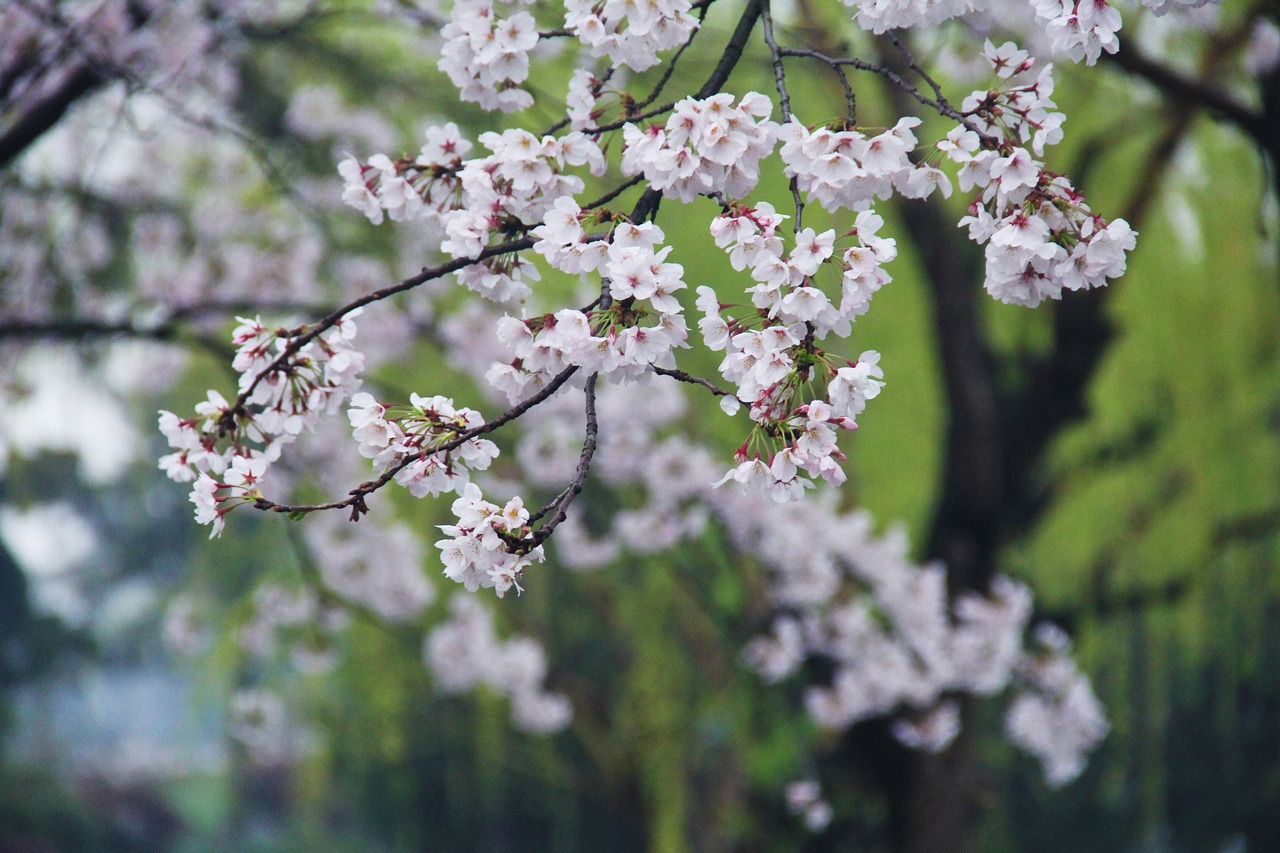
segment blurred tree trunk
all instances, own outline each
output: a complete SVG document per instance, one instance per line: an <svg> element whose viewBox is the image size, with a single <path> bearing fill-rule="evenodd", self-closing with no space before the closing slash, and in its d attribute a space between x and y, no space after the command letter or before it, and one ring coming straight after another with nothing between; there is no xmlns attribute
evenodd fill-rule
<svg viewBox="0 0 1280 853"><path fill-rule="evenodd" d="M1055 307L1053 347L1043 357L1015 364L1001 364L990 349L982 320L982 264L978 249L966 239L938 197L923 202L901 201L896 209L921 260L933 302L933 319L949 419L936 508L928 535L925 557L946 562L951 596L968 591L985 592L997 570L1000 550L1034 526L1044 502L1037 479L1046 451L1063 428L1086 413L1085 392L1113 335L1103 309L1110 288L1066 294ZM969 848L992 793L976 761L969 722L971 702L961 705L966 724L952 746L935 756L898 745L885 724L851 732L847 758L871 764L860 773L872 779L887 799L887 833L895 853L948 853ZM1122 214L1137 229L1175 152L1190 129L1201 104L1184 99L1169 116L1168 129L1146 167L1136 194ZM909 80L913 72L888 40L879 41L881 62ZM910 114L918 107L900 87L886 87L898 115Z"/></svg>

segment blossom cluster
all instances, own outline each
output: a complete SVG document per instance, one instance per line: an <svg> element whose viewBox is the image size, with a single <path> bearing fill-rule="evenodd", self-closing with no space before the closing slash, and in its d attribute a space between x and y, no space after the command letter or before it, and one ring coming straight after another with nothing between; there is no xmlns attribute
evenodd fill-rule
<svg viewBox="0 0 1280 853"><path fill-rule="evenodd" d="M996 578L986 594L969 593L952 602L947 595L945 569L939 564L922 566L909 559L907 539L900 529L878 537L867 513L840 511L833 491L796 503L779 503L759 491L714 489L715 455L685 435L663 434L687 409L676 383L653 377L642 388L646 406L634 406L635 387L605 385L598 390L600 442L592 472L630 501L604 520L573 511L554 536L554 560L579 572L601 567L625 555L653 553L702 535L712 519L722 525L735 552L758 555L770 572L768 595L776 614L767 633L749 643L743 657L770 684L799 676L804 660L819 657L832 665L832 679L805 687L806 702L815 721L838 729L875 716L893 718L892 732L908 747L943 750L961 729L955 692L990 696L1013 689L1010 710L1046 712L1045 691L1034 688L1049 629L1036 628L1036 647L1023 646L1032 607L1027 587L1008 578ZM573 474L581 438L581 392L567 389L525 416L525 433L514 454L526 483L555 487ZM1011 739L1041 759L1051 780L1061 779L1056 767L1080 762L1107 731L1087 683L1078 673L1073 702L1051 704L1064 735L1044 747L1010 732ZM479 377L496 343L479 339L473 330L493 323L492 314L449 317L441 327L455 365ZM865 353L856 366L831 381L829 395L856 415L879 387L875 353ZM796 808L808 820L808 806ZM1028 695L1043 703L1028 706Z"/></svg>
<svg viewBox="0 0 1280 853"><path fill-rule="evenodd" d="M854 20L865 29L880 34L892 29L932 26L950 18L965 14L984 4L985 0L841 0L845 5L854 9Z"/></svg>
<svg viewBox="0 0 1280 853"><path fill-rule="evenodd" d="M483 109L514 112L533 104L533 95L518 86L529 77L529 52L537 45L539 38L536 21L530 13L521 11L505 18L497 16L495 0L455 0L449 20L440 33L445 40L438 65L458 88L461 100L478 103Z"/></svg>
<svg viewBox="0 0 1280 853"><path fill-rule="evenodd" d="M352 397L348 415L361 455L372 460L377 470L395 470L394 479L416 497L435 496L450 492L460 493L470 482L470 471L487 469L498 453L497 445L487 439L466 435L484 425L484 420L478 411L466 407L456 408L452 399L441 396L425 397L412 393L409 407L388 407L366 392Z"/></svg>
<svg viewBox="0 0 1280 853"><path fill-rule="evenodd" d="M870 210L860 213L853 229L842 237L853 243L835 261L836 233L801 229L788 256L776 229L783 219L765 202L750 208L735 206L714 221L711 230L717 244L728 251L735 269L751 268L754 312L726 319L721 312L727 307L710 287L700 286L697 306L705 314L699 325L708 349L726 352L719 372L737 387L725 410L733 411L736 401L746 403L756 428L736 453L737 465L720 482L733 481L760 489L780 501L797 500L814 484L800 473L838 484L845 480L836 439L838 429L856 429L855 418L883 386L878 353L867 350L857 362L840 362L815 343L831 334L848 337L853 319L867 310L870 296L890 279L880 265L897 255L894 241L876 235L884 221ZM833 304L814 277L828 261L840 268L842 296L839 305ZM814 382L827 384L826 399L809 399L802 392Z"/></svg>
<svg viewBox="0 0 1280 853"><path fill-rule="evenodd" d="M572 274L598 273L607 284L608 302L602 300L586 310L564 309L554 313L522 320L508 315L499 320L496 333L515 358L505 362L494 362L486 374L487 381L513 401L570 366L610 378L638 377L654 364L668 360L673 349L686 345L687 328L676 293L685 288L682 265L666 261L671 247L659 247L666 235L654 223L619 223L607 239L589 239L582 226L583 212L571 198L560 198L533 234L540 238L533 248L559 270Z"/></svg>
<svg viewBox="0 0 1280 853"><path fill-rule="evenodd" d="M436 588L422 571L423 556L420 540L411 528L403 524L378 524L369 519L355 526L335 514L323 514L306 525L304 535L316 562L321 582L344 601L366 608L388 622L405 623L417 619L436 598Z"/></svg>
<svg viewBox="0 0 1280 853"><path fill-rule="evenodd" d="M1011 43L983 51L999 86L971 94L956 112L939 93L938 109L960 123L934 146L920 145L916 116L873 130L844 121L811 127L788 115L780 126L765 94L693 96L651 111L618 81L661 62L660 52L687 42L698 25L686 0L570 2L563 31L615 68L574 72L565 111L572 131L559 137L516 128L479 135L480 157L455 124L431 127L417 156L342 160L343 200L376 224L388 219L414 227L463 284L504 307L485 330L457 343L457 357L500 344L507 352L477 361L491 391L521 402L567 371L605 378L596 403L605 421L592 474L610 486L638 486L643 498L604 521L573 511L559 528L564 562L584 567L693 538L715 517L729 530L736 548L759 553L771 570L770 593L778 618L745 655L769 682L789 678L808 657L829 662L832 678L805 690L808 710L823 725L840 728L874 716L892 716L896 737L913 748L943 750L960 728L955 692L989 695L1023 684L1009 715L1010 737L1039 756L1052 779L1067 778L1106 730L1091 691L1064 653L1023 648L1031 609L1027 588L1007 578L952 599L944 566L913 564L900 537L872 537L866 517L836 511L833 497L795 506L820 480L839 485L846 477L838 441L885 385L878 352L832 352L885 284L898 247L872 206L878 200L951 195L953 179L938 166L947 160L962 192L977 192L963 225L986 250L986 290L1002 301L1031 306L1069 290L1098 287L1123 272L1134 234L1123 220L1105 221L1041 158L1063 136L1050 73ZM163 412L160 424L175 451L161 463L177 480L193 481L197 518L219 530L229 507L261 498L260 483L282 447L356 392L363 363L348 319L316 336L245 320L235 333L241 397L232 405L213 392L191 420ZM547 532L518 496L503 504L487 501L497 449L480 414L445 397L414 396L400 408L357 393L346 412L361 455L417 497L453 494L452 519L437 542L446 577L470 590L520 591L525 568L541 560ZM721 359L727 391L705 381L731 416L745 405L752 429L726 474L705 448L656 430L677 406L660 390L688 336L680 298L686 276L657 224L585 202L583 173L604 175L610 143L622 172L681 202L710 196L723 206L710 231L734 269L749 275L749 305L727 302L710 286L697 288L702 339ZM530 54L540 39L533 14L497 0L459 0L452 5L441 65L469 101L506 112L529 106ZM488 616L459 594L452 622L427 642L443 690L484 684L514 697L513 713L545 731L567 723L568 703L541 690L546 658L519 645L519 677L499 671L504 652L485 625ZM376 566L359 540L316 528L326 589L393 622L413 620L436 596L409 542L391 543L401 554ZM546 488L577 476L582 433L581 393L569 387L521 416L529 427L515 444L526 482ZM1120 17L1106 4L1033 0L1028 9L1057 50L1090 62L1115 47ZM759 184L761 163L780 145L782 168L796 191L831 212L849 209L853 221L838 228L803 227L798 195L794 239L778 231L786 218L765 201L744 201ZM878 32L978 11L988 0L849 0L861 25ZM592 286L577 308L546 306L533 297L539 268L522 250L530 245L551 269ZM623 119L660 121L593 126L615 94ZM617 386L644 383L644 413ZM472 662L451 673L459 645L471 645ZM297 627L286 606L268 627ZM1052 737L1034 735L1047 719L1058 729ZM821 812L816 794L800 810Z"/></svg>
<svg viewBox="0 0 1280 853"><path fill-rule="evenodd" d="M519 582L526 567L545 558L542 546L536 544L528 523L531 516L518 495L501 507L484 500L480 488L472 482L466 486L451 506L457 523L439 526L446 537L435 543L441 552L445 576L463 585L470 593L482 588L493 588L500 598L512 588L522 592Z"/></svg>
<svg viewBox="0 0 1280 853"><path fill-rule="evenodd" d="M535 135L519 128L481 134L478 140L493 153L489 156L464 159L471 146L452 123L426 129L427 141L417 158L393 160L379 153L363 163L353 157L339 163L339 171L345 180L344 200L377 224L386 210L393 220L419 220L427 231L442 238L438 248L455 259L476 258L497 239L540 223L557 199L583 192L583 178L565 173L566 168L585 166L592 175L602 175L606 161L597 142L577 130L560 137ZM501 302L522 301L530 292L527 281L539 279L537 269L518 255L501 255L466 267L457 273L459 282L490 299Z"/></svg>
<svg viewBox="0 0 1280 853"><path fill-rule="evenodd" d="M607 56L614 65L626 66L635 71L643 71L659 63L658 52L676 47L686 41L699 24L698 20L689 14L692 7L689 0L653 0L643 3L636 3L625 0L566 0L564 25L596 57Z"/></svg>
<svg viewBox="0 0 1280 853"><path fill-rule="evenodd" d="M778 613L768 633L750 642L743 656L769 683L791 678L808 657L822 658L833 668L828 683L806 687L805 699L810 715L823 727L842 729L872 717L895 716L894 734L907 746L932 751L945 749L961 728L958 709L948 696L960 692L989 697L1013 687L1008 714L1010 739L1040 759L1050 783L1059 784L1075 776L1107 730L1096 696L1060 646L1054 654L1023 646L1031 613L1031 595L1024 585L999 575L985 594L971 592L949 599L944 565L917 565L906 556L907 541L900 531L879 538L871 533L871 520L863 513L839 513L830 500L812 500L802 509L793 504L752 515L741 504L750 496L738 495L734 514L726 516L736 545L758 552L775 574L771 594ZM1036 638L1060 635L1056 629L1040 627Z"/></svg>
<svg viewBox="0 0 1280 853"><path fill-rule="evenodd" d="M787 177L796 178L798 189L830 211L846 208L858 211L867 209L875 198L888 199L896 192L908 198L925 198L938 188L945 198L951 194L951 182L941 170L926 163L914 164L910 158L919 142L912 130L922 124L919 118L908 116L900 119L894 127L870 137L855 128L839 130L824 126L811 130L794 118L780 127L779 138L783 141L780 150Z"/></svg>
<svg viewBox="0 0 1280 853"><path fill-rule="evenodd" d="M440 126L428 126L424 133L426 140L416 158L393 161L385 154L374 154L364 164L352 157L340 161L337 168L344 181L342 201L361 211L374 224L382 223L384 210L393 221L411 220L420 217L435 225L441 216L454 207L460 183L457 173L461 170L464 156L472 149L472 143L463 136L456 124L450 122Z"/></svg>
<svg viewBox="0 0 1280 853"><path fill-rule="evenodd" d="M984 55L999 77L1007 81L1003 88L972 92L962 104L968 122L953 129L937 147L953 162L961 164L959 179L961 190L981 189L960 225L967 226L970 238L985 245L987 291L1002 302L1034 307L1045 299L1060 299L1063 291L1098 287L1125 272L1126 254L1135 246L1135 235L1123 218L1108 222L1093 212L1066 177L1049 171L1039 159L1045 146L1061 140L1062 113L1054 112L1052 67L1047 66L1031 79L1035 61L1010 42L995 48L987 41Z"/></svg>
<svg viewBox="0 0 1280 853"><path fill-rule="evenodd" d="M704 99L686 98L676 104L665 125L641 128L629 122L624 128L625 147L621 162L623 173L629 175L643 174L648 182L667 196L688 202L700 195L721 194L731 199L741 199L754 189L759 179L759 161L768 156L775 147L778 125L768 119L773 109L771 99L756 92L748 92L734 107L732 95L723 93Z"/></svg>
<svg viewBox="0 0 1280 853"><path fill-rule="evenodd" d="M240 373L239 388L242 399L234 406L215 390L209 390L207 401L196 406L195 417L181 418L171 412L161 411L158 424L173 452L162 457L158 466L175 482L194 482L192 496L197 522L212 525L211 537L221 533L227 511L262 496L261 483L271 463L279 458L282 446L314 427L321 414L334 414L348 395L360 387L365 357L352 345L356 334L354 311L310 339L299 338L300 332L266 326L258 319L240 318L232 337L237 349L232 365Z"/></svg>
<svg viewBox="0 0 1280 853"><path fill-rule="evenodd" d="M1044 33L1053 51L1064 55L1077 62L1083 60L1092 66L1103 52L1115 53L1119 45L1117 35L1122 23L1120 12L1105 0L1031 0L1024 10L1033 13L1033 24ZM854 19L860 26L877 34L900 28L933 26L947 19L985 10L994 5L993 0L841 0L854 9ZM1175 7L1186 8L1200 7L1219 0L1142 0L1143 4L1161 15Z"/></svg>
<svg viewBox="0 0 1280 853"><path fill-rule="evenodd" d="M805 324L820 341L832 333L841 338L849 336L853 319L867 312L871 296L892 279L883 266L897 257L896 240L879 235L885 221L872 210L859 212L850 230L838 236L833 229L819 233L808 227L796 234L793 251L784 255L784 244L776 229L784 218L763 201L752 208L735 207L712 222L711 232L718 246L726 250L733 267L738 270L748 269L755 284L747 288L753 305L769 324ZM706 315L700 325L709 348L720 351L731 328L721 317L711 295L700 288L700 308ZM840 269L840 301L834 302L819 285L818 272L826 265Z"/></svg>
<svg viewBox="0 0 1280 853"><path fill-rule="evenodd" d="M589 69L581 68L575 71L571 77L566 96L565 105L570 128L575 131L586 131L593 126L602 111L600 102L604 99L606 80Z"/></svg>
<svg viewBox="0 0 1280 853"><path fill-rule="evenodd" d="M1071 646L1068 636L1055 626L1043 625L1035 632L1039 650L1020 659L1017 673L1026 687L1011 703L1005 718L1006 733L1010 741L1036 756L1041 762L1050 785L1061 785L1077 777L1084 768L1084 757L1109 729L1102 709L1087 680L1070 656Z"/></svg>

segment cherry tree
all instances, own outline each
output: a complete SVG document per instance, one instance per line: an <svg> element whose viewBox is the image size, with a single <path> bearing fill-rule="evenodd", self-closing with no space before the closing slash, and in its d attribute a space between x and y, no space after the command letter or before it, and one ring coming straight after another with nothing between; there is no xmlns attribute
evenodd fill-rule
<svg viewBox="0 0 1280 853"><path fill-rule="evenodd" d="M258 586L239 645L261 655L305 628L336 636L356 617L411 628L443 592L448 616L421 630L424 662L444 694L485 687L509 698L512 725L541 735L566 730L579 710L549 675L548 653L533 635L502 635L492 618L495 599L541 595L550 561L584 572L722 532L727 550L765 566L760 629L739 654L765 684L792 683L813 723L840 736L831 767L868 761L890 800L890 831L899 850L945 849L972 829L963 789L974 759L966 735L977 699L1003 696L1006 737L1039 760L1052 786L1075 779L1109 726L1062 628L1035 615L1031 589L997 569L1048 442L1081 409L1083 390L1106 339L1101 290L1123 276L1142 210L1095 209L1052 157L1070 128L1054 97L1061 67L1111 63L1154 82L1181 103L1225 115L1274 158L1275 28L1256 8L1226 20L1206 1L847 0L839 4L666 0L649 4L459 0L451 4L55 3L21 0L2 14L0 164L20 164L4 207L7 338L117 336L190 343L214 352L236 375L187 410L160 412L164 474L189 488L196 521L226 540L255 511L289 516L314 556L305 587ZM858 323L893 277L902 245L917 248L933 291L937 347L951 414L941 496L928 536L913 548L901 526L885 532L841 495L861 416L893 391L895 352L863 348ZM406 29L457 89L417 117L416 151L396 151L398 133L373 102L352 106L331 89L298 87L280 120L295 136L331 144L331 174L296 181L240 120L237 76L247 50L352 9ZM1271 76L1261 112L1121 45L1122 24L1155 19L1249 49L1229 56ZM1001 391L979 317L981 292L996 302L1057 314L1055 346L1015 395ZM304 751L280 695L249 688L232 697L233 736L268 764ZM372 379L426 338L439 344L446 360L415 390ZM691 242L661 215L680 205L723 255L720 278L689 276ZM818 833L836 816L816 773L787 788L787 807ZM170 644L195 652L204 642L192 600L178 599L165 625ZM392 492L443 500L449 517L430 532L393 508ZM300 670L332 668L334 649L325 642L292 645ZM122 221L133 294L123 300L98 284L123 262ZM594 490L628 496L608 518L584 511L581 496ZM124 390L171 386L182 366L147 374L136 367ZM131 131L80 136L74 119L114 116ZM361 217L394 249L392 262L361 250ZM735 436L731 454L685 424L696 416ZM807 104L815 78L837 97ZM264 176L276 197L249 201ZM836 38L822 26L837 17L849 24ZM961 258L981 256L976 283Z"/></svg>

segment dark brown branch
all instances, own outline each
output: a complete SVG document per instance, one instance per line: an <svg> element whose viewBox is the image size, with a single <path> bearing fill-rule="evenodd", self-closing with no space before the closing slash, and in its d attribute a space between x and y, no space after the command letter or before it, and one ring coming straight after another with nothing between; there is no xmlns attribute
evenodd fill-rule
<svg viewBox="0 0 1280 853"><path fill-rule="evenodd" d="M763 0L761 14L764 39L770 51L775 80L775 87L779 95L781 115L784 124L792 119L789 93L786 85L784 65L780 47L775 36L771 11L771 0ZM798 178L793 176L788 183L793 200L795 212L792 232L798 235L803 226L804 203L800 192Z"/></svg>
<svg viewBox="0 0 1280 853"><path fill-rule="evenodd" d="M487 247L474 257L455 259L432 268L425 268L418 274L393 285L362 296L333 311L309 327L305 332L292 338L276 359L258 374L250 385L238 395L231 407L232 412L241 409L264 377L287 366L292 358L308 343L337 324L350 313L366 305L386 299L490 258L531 248L536 241L530 236Z"/></svg>
<svg viewBox="0 0 1280 853"><path fill-rule="evenodd" d="M140 325L126 321L110 321L91 319L75 319L40 321L7 320L0 319L0 340L25 341L45 341L77 344L95 340L125 338L180 345L192 345L204 350L224 361L232 355L232 349L224 342L190 332L174 321L167 321L156 324Z"/></svg>
<svg viewBox="0 0 1280 853"><path fill-rule="evenodd" d="M957 112L946 98L940 85L918 62L912 53L897 34L890 30L885 36L889 41L899 52L912 71L927 83L934 93L936 102L949 112L945 114Z"/></svg>
<svg viewBox="0 0 1280 853"><path fill-rule="evenodd" d="M165 323L147 326L140 326L128 321L112 321L78 318L70 319L40 321L10 320L0 319L0 339L23 340L39 339L81 341L97 338L116 337L144 338L164 341L171 340L177 332L176 325Z"/></svg>
<svg viewBox="0 0 1280 853"><path fill-rule="evenodd" d="M518 543L523 549L531 550L543 544L566 518L569 507L583 488L597 447L598 433L598 420L596 408L596 387L598 374L592 374L587 379L585 385L585 404L586 426L583 445L573 481L553 502L554 511L550 518L535 532L529 540L522 540ZM539 518L545 513L545 509L537 514Z"/></svg>
<svg viewBox="0 0 1280 853"><path fill-rule="evenodd" d="M491 432L512 421L543 402L559 390L579 368L570 367L555 376L543 389L533 396L512 407L498 417L475 428L459 434L448 442L423 453L408 456L375 479L362 484L349 492L349 498L322 504L304 505L280 504L262 497L255 500L254 507L261 510L281 513L300 514L324 510L352 508L352 520L356 520L367 512L365 498L390 482L399 471L416 461L427 456L450 452L468 441Z"/></svg>
<svg viewBox="0 0 1280 853"><path fill-rule="evenodd" d="M765 0L750 0L729 41L726 45L716 66L703 85L692 97L698 100L706 99L719 92L740 60L756 21L760 16Z"/></svg>
<svg viewBox="0 0 1280 853"><path fill-rule="evenodd" d="M549 521L538 530L528 548L534 548L543 543L567 516L568 507L583 488L597 446L598 424L596 405L596 389L598 373L592 373L585 383L585 431L584 442L575 476L571 484L550 503L531 516L529 523L533 523L554 509L555 513ZM596 301L602 311L608 311L613 305L610 278L602 277L600 295Z"/></svg>
<svg viewBox="0 0 1280 853"><path fill-rule="evenodd" d="M1266 127L1265 115L1240 102L1201 79L1189 78L1144 56L1129 39L1116 54L1103 54L1104 58L1128 72L1144 79L1156 86L1165 95L1176 100L1193 103L1229 120L1260 143L1265 144L1264 139L1275 133L1275 129Z"/></svg>
<svg viewBox="0 0 1280 853"><path fill-rule="evenodd" d="M61 120L72 105L103 84L108 78L97 70L87 65L82 65L70 74L61 86L24 112L21 117L0 136L0 170L8 167L14 159Z"/></svg>
<svg viewBox="0 0 1280 853"><path fill-rule="evenodd" d="M781 49L775 36L771 11L771 0L763 0L761 12L764 39L770 51L775 80L775 86L779 95L781 112L783 122L789 121L792 116L789 93L786 84L782 58Z"/></svg>
<svg viewBox="0 0 1280 853"><path fill-rule="evenodd" d="M608 124L585 128L584 133L594 135L617 130L628 124L653 118L669 112L675 107L675 102L670 102L659 107L624 118Z"/></svg>
<svg viewBox="0 0 1280 853"><path fill-rule="evenodd" d="M588 204L583 205L582 209L589 210L601 207L619 196L628 189L640 183L644 180L643 175L637 175Z"/></svg>
<svg viewBox="0 0 1280 853"><path fill-rule="evenodd" d="M659 375L666 376L682 382L699 385L707 389L717 396L736 397L734 393L721 388L704 378L695 376L686 372L676 369L664 368L655 366L652 371Z"/></svg>

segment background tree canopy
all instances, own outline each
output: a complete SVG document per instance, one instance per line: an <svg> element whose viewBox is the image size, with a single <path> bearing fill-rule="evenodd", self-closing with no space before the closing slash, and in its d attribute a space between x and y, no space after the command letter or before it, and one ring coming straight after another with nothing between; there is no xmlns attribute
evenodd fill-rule
<svg viewBox="0 0 1280 853"><path fill-rule="evenodd" d="M905 749L882 718L831 732L805 713L805 685L831 678L829 662L808 659L799 674L770 685L744 663L744 648L771 626L768 560L737 545L731 520L704 519L687 500L655 518L640 483L589 478L579 499L577 550L557 550L525 580L525 591L468 612L430 547L451 503L384 491L352 540L334 519L237 512L218 541L192 522L186 492L160 475L156 409L184 412L210 388L232 389L235 315L263 314L295 326L440 260L411 226L376 228L341 202L340 158L414 154L425 124L456 121L469 138L494 127L495 116L463 102L437 64L444 11L413 2L101 4L20 1L0 12L0 446L6 458L0 482L0 851L685 850L1280 850L1280 295L1276 238L1280 31L1272 3L1235 1L1158 16L1125 4L1121 51L1091 68L1058 61L1054 97L1069 121L1047 160L1109 217L1124 217L1141 234L1122 279L1032 311L984 296L982 254L955 226L969 195L879 205L900 251L889 283L856 328L858 348L886 353L887 385L852 435L839 509L868 511L877 543L905 532L913 559L945 561L950 592L986 591L1001 572L1033 588L1037 617L1065 627L1111 726L1080 778L1057 788L1002 736L1001 703L956 696L964 730L942 755ZM485 335L467 322L473 295L439 282L370 309L359 319L371 387L388 397L438 393L494 413L469 366ZM889 39L856 28L847 8L804 1L773 9L779 35L828 56L856 55L908 77L913 70ZM1004 36L995 13L900 35L955 101L986 82L971 45ZM744 285L706 228L721 206L706 197L656 213L689 282L740 294ZM665 79L672 101L697 89L717 65L745 4L716 0L680 62L618 77L639 94ZM635 420L680 411L675 427L713 450L722 470L745 435L698 387L669 384L631 403ZM449 683L447 660L482 642L514 659L546 653L545 685ZM552 37L529 87L537 100L508 124L550 127L581 52ZM328 456L331 442L284 474L301 499L323 500L372 475L363 458ZM846 95L832 69L787 62L791 102L814 122L846 115ZM852 75L859 126L883 129L918 107L879 74ZM349 553L354 574L379 563L415 566L421 583L354 597L328 572ZM752 40L724 90L773 92L775 69L761 39ZM832 821L813 833L786 794L794 780L818 780ZM526 434L492 435L505 454L557 452L556 416ZM639 531L592 571L573 563L619 517ZM543 264L538 311L572 303L575 285ZM714 379L721 355L696 347L679 355L681 369ZM843 230L851 218L809 206L805 225ZM771 169L757 196L791 201L781 168ZM472 626L457 647L431 649L444 623ZM919 136L938 139L955 123L926 114ZM540 27L558 27L556 9L533 5ZM567 729L552 730L562 696L573 709ZM490 472L496 482L520 477L514 465ZM342 416L328 429L351 444ZM562 480L534 484L549 500Z"/></svg>

